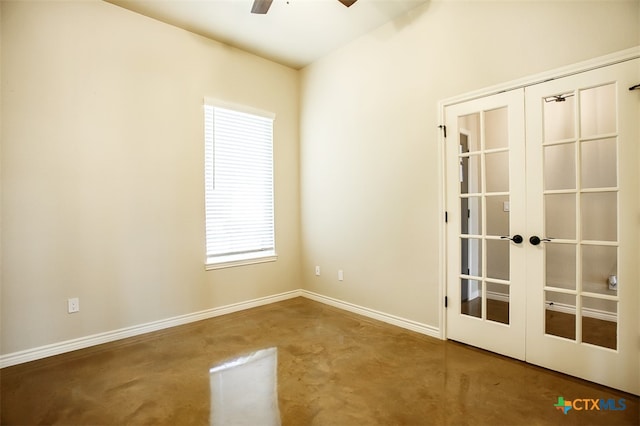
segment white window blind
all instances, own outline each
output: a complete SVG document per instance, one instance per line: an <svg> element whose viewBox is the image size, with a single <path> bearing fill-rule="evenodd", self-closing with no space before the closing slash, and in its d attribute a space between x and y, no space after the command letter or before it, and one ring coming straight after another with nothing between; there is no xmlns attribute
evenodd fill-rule
<svg viewBox="0 0 640 426"><path fill-rule="evenodd" d="M232 109L205 104L205 167L206 223L206 249L207 265L247 263L258 261L272 260L275 254L273 183L273 116L260 115Z"/></svg>

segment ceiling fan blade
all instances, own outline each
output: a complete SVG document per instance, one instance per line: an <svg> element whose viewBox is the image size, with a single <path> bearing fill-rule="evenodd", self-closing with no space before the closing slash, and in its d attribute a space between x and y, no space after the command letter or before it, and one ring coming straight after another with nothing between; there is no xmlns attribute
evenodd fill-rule
<svg viewBox="0 0 640 426"><path fill-rule="evenodd" d="M357 0L337 0L341 2L344 6L349 7L354 4Z"/></svg>
<svg viewBox="0 0 640 426"><path fill-rule="evenodd" d="M253 7L252 5L251 13L258 14L266 14L270 7L273 1L274 0L254 0Z"/></svg>

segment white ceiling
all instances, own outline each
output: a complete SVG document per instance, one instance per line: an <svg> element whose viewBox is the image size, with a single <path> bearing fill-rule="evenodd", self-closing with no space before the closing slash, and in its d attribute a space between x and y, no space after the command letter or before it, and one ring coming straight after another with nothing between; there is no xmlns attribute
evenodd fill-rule
<svg viewBox="0 0 640 426"><path fill-rule="evenodd" d="M359 0L348 9L337 0L274 0L266 16L249 13L254 0L104 0L147 16L244 50L297 69L301 68L341 46L430 0Z"/></svg>

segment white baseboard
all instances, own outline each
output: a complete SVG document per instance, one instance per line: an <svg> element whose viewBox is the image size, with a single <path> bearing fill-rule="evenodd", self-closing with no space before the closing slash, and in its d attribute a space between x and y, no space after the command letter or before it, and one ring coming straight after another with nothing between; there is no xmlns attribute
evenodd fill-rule
<svg viewBox="0 0 640 426"><path fill-rule="evenodd" d="M344 310L361 315L396 326L426 335L442 340L441 332L439 328L375 310L357 305L337 299L322 295L306 290L301 290L301 296L322 303Z"/></svg>
<svg viewBox="0 0 640 426"><path fill-rule="evenodd" d="M325 304L403 328L439 339L443 339L439 328L431 326L371 309L301 289L287 292L183 315L139 325L64 341L8 354L0 355L0 368L3 368L81 349L130 337L211 318L277 302L301 296Z"/></svg>
<svg viewBox="0 0 640 426"><path fill-rule="evenodd" d="M582 316L607 321L613 322L617 322L617 314L611 312L590 308L582 308ZM575 315L576 313L576 307L571 305L554 302L552 304L548 300L546 303L546 309L549 310Z"/></svg>
<svg viewBox="0 0 640 426"><path fill-rule="evenodd" d="M486 293L487 299L495 300L503 302L509 302L509 295L507 294L497 292L487 291Z"/></svg>
<svg viewBox="0 0 640 426"><path fill-rule="evenodd" d="M301 296L301 289L283 293L219 307L134 326L51 344L0 356L0 368L2 368L72 351L135 336L180 325L198 321L285 300Z"/></svg>
<svg viewBox="0 0 640 426"><path fill-rule="evenodd" d="M612 322L617 322L617 317L616 313L590 308L582 308L582 316ZM546 303L546 309L569 314L574 315L576 314L576 310L575 306L554 302L552 305L548 300ZM506 294L487 291L487 299L496 300L509 303L509 296Z"/></svg>

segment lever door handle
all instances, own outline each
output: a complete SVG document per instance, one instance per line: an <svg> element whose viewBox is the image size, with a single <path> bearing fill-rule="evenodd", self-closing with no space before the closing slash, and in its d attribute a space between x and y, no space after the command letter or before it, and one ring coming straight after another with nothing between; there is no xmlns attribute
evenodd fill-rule
<svg viewBox="0 0 640 426"><path fill-rule="evenodd" d="M512 237L506 236L502 236L499 238L504 239L508 239L512 241L517 244L519 244L523 242L523 237L520 235L517 234Z"/></svg>
<svg viewBox="0 0 640 426"><path fill-rule="evenodd" d="M529 241L533 246L538 245L542 242L547 242L551 241L551 239L545 238L541 239L537 236L533 235L535 236L530 237Z"/></svg>

